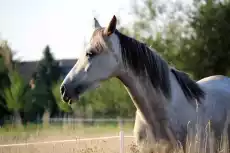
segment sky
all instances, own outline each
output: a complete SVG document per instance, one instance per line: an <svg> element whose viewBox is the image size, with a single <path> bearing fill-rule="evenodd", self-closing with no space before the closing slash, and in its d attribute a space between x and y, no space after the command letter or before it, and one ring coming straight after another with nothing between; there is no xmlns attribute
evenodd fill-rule
<svg viewBox="0 0 230 153"><path fill-rule="evenodd" d="M16 52L15 57L24 61L39 60L42 56L42 52L46 45L49 45L54 56L57 59L77 58L83 50L84 41L88 41L91 35L93 28L93 17L96 17L102 26L106 26L114 14L120 19L126 22L121 22L122 25L127 25L132 22L132 17L130 14L131 5L131 0L65 0L0 0L0 39L7 40L12 50Z"/></svg>

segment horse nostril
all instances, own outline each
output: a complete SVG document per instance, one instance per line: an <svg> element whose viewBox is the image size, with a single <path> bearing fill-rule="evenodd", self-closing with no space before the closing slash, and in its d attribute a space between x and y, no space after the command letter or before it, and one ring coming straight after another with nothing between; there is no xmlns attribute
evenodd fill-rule
<svg viewBox="0 0 230 153"><path fill-rule="evenodd" d="M65 89L66 90L64 85L62 85L60 89L62 95L65 93Z"/></svg>
<svg viewBox="0 0 230 153"><path fill-rule="evenodd" d="M65 85L61 85L60 90L62 97L63 101L68 102L70 101L70 98L67 94Z"/></svg>

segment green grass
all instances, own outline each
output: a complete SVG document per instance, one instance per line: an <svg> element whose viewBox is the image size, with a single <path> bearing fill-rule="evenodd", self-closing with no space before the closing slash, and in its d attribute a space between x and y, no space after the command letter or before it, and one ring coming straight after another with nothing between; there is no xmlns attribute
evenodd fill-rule
<svg viewBox="0 0 230 153"><path fill-rule="evenodd" d="M53 125L47 124L35 125L31 124L25 127L16 127L11 125L7 125L0 129L0 144L20 143L31 142L51 141L56 140L64 140L68 139L98 137L119 135L120 127L116 124L102 123L98 123L93 126L88 125L76 124ZM54 145L55 144L32 145L28 146L12 147L0 148L0 152L9 153L16 153L14 152L23 153L41 153L39 152L48 153L66 153L74 153L119 153L119 139L110 139L108 140L82 141L71 143L61 143ZM213 153L213 151L207 152L203 150L204 148L199 149L198 145L201 143L207 144L206 143L213 138L211 137L203 142L199 140L199 134L194 134L198 138L195 140L188 140L187 153L197 153L201 152L208 153ZM140 153L137 147L134 143L134 138L125 138L125 153ZM132 135L133 123L126 123L123 127L125 135ZM219 153L227 153L227 149L226 146L221 146ZM227 140L223 140L223 144L227 144ZM154 147L154 151L158 149ZM160 150L159 153L163 153ZM181 152L182 150L178 151ZM206 133L209 134L209 132Z"/></svg>
<svg viewBox="0 0 230 153"><path fill-rule="evenodd" d="M49 132L50 134L60 132L68 134L73 132L77 134L85 134L83 133L93 134L108 133L113 132L111 133L119 132L120 130L119 126L116 124L108 124L104 123L102 124L96 123L98 124L91 125L71 124L58 125L46 124L42 124L38 125L34 124L30 124L24 127L22 126L17 126L17 127L10 125L6 125L2 128L0 128L0 135L3 136L18 136L27 134L28 135L34 134L41 133ZM127 124L124 124L123 129L125 132L129 132L132 131L133 127L133 124L129 123L125 123Z"/></svg>

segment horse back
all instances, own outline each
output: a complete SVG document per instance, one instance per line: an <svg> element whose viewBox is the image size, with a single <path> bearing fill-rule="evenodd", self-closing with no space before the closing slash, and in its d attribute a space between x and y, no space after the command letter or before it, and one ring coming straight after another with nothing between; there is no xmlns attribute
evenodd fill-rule
<svg viewBox="0 0 230 153"><path fill-rule="evenodd" d="M206 94L209 94L209 92L214 91L220 93L218 92L223 93L224 91L224 94L229 93L230 93L230 78L226 76L220 75L213 75L215 76L210 76L202 79L196 82L203 88L204 91L205 89Z"/></svg>
<svg viewBox="0 0 230 153"><path fill-rule="evenodd" d="M205 99L203 102L202 109L204 114L203 114L206 118L207 119L211 119L216 129L221 130L223 129L224 123L226 120L226 116L228 113L229 112L230 114L230 78L225 76L219 75L215 76L211 76L206 78L204 78L198 81L197 82L205 92L206 96L205 95Z"/></svg>

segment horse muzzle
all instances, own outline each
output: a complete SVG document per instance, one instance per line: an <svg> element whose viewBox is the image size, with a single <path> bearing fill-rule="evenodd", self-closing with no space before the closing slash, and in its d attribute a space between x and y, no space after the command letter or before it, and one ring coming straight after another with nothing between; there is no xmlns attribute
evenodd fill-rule
<svg viewBox="0 0 230 153"><path fill-rule="evenodd" d="M60 90L62 101L67 103L70 104L71 104L73 100L79 100L79 91L77 91L75 95L74 91L72 91L72 89L67 88L65 84L63 84L62 86L61 84Z"/></svg>
<svg viewBox="0 0 230 153"><path fill-rule="evenodd" d="M80 97L80 95L84 93L85 91L95 89L101 86L97 83L93 83L95 84L91 84L85 85L87 84L81 85L79 85L73 88L69 87L68 88L65 84L61 85L60 90L62 100L67 103L71 104L73 100L74 101L78 101Z"/></svg>

